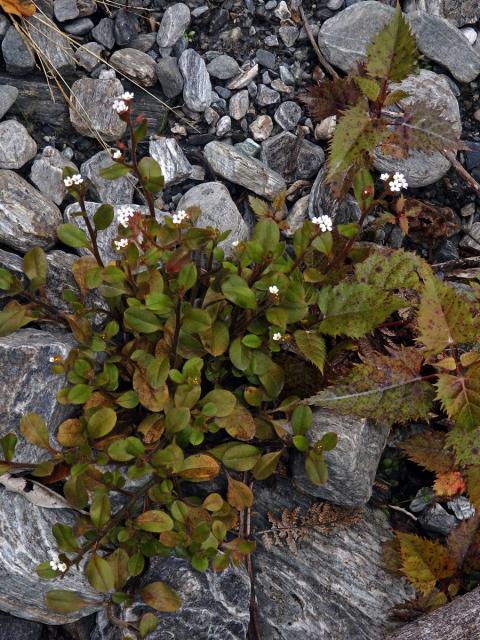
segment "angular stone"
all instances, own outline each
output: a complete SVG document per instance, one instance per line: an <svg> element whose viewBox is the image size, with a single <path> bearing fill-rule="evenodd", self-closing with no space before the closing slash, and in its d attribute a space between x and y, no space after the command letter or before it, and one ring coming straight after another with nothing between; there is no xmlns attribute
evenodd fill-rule
<svg viewBox="0 0 480 640"><path fill-rule="evenodd" d="M168 6L163 15L157 35L157 43L160 48L172 47L184 33L190 23L190 9L185 3L177 3Z"/></svg>
<svg viewBox="0 0 480 640"><path fill-rule="evenodd" d="M75 58L78 65L88 71L92 71L95 67L103 62L101 55L103 50L103 46L96 42L90 42L78 48L75 54Z"/></svg>
<svg viewBox="0 0 480 640"><path fill-rule="evenodd" d="M22 124L15 120L8 120L0 123L0 169L18 169L22 167L36 155L37 151L37 144Z"/></svg>
<svg viewBox="0 0 480 640"><path fill-rule="evenodd" d="M206 182L193 187L183 195L177 205L177 209L184 210L192 206L198 206L202 211L195 225L203 229L210 226L222 231L231 230L229 237L220 244L226 253L231 253L230 248L233 242L247 240L249 235L249 230L227 188L219 182Z"/></svg>
<svg viewBox="0 0 480 640"><path fill-rule="evenodd" d="M5 85L0 86L0 120L4 116L17 99L19 92L17 88L11 85L3 84Z"/></svg>
<svg viewBox="0 0 480 640"><path fill-rule="evenodd" d="M35 569L41 563L54 557L52 551L58 547L51 530L56 521L72 526L74 521L73 512L68 509L46 509L33 505L21 495L7 491L0 486L0 534L2 541L0 553L0 609L14 615L46 624L63 624L74 621L101 609L101 598L89 585L84 576L82 562L79 568L71 567L67 573L60 578L49 580L43 580L37 576ZM52 589L64 589L79 592L81 597L93 604L70 614L60 614L48 609L45 603L45 594ZM17 636L16 640L23 640L23 636ZM44 384L43 379L38 384Z"/></svg>
<svg viewBox="0 0 480 640"><path fill-rule="evenodd" d="M437 16L432 16L419 11L408 14L408 20L417 38L417 45L420 51L428 58L446 67L457 81L468 83L474 81L480 73L480 56L466 39L464 35L447 20Z"/></svg>
<svg viewBox="0 0 480 640"><path fill-rule="evenodd" d="M452 130L460 137L462 126L458 102L451 89L445 77L428 70L422 69L419 74L411 76L398 85L391 85L403 90L410 95L400 102L400 106L409 107L417 101L425 103L438 110L442 113L442 118L449 122ZM450 169L450 162L439 152L429 154L419 151L412 151L406 159L396 159L376 153L374 167L381 172L392 173L396 171L403 173L409 185L414 188L428 185L436 182Z"/></svg>
<svg viewBox="0 0 480 640"><path fill-rule="evenodd" d="M477 0L443 0L443 16L455 24L459 27L468 24L474 24L478 21L479 15L479 9Z"/></svg>
<svg viewBox="0 0 480 640"><path fill-rule="evenodd" d="M150 32L148 33L141 33L134 37L130 43L130 47L138 50L145 53L154 48L156 40L156 32Z"/></svg>
<svg viewBox="0 0 480 640"><path fill-rule="evenodd" d="M299 36L299 31L297 27L288 25L286 26L281 26L279 29L279 34L286 47L293 47L295 43Z"/></svg>
<svg viewBox="0 0 480 640"><path fill-rule="evenodd" d="M262 141L267 139L271 134L273 130L273 122L269 115L260 115L250 124L249 129L255 141Z"/></svg>
<svg viewBox="0 0 480 640"><path fill-rule="evenodd" d="M132 48L125 48L114 52L110 57L109 61L112 66L127 76L136 80L141 86L148 87L155 85L157 80L155 61L147 54Z"/></svg>
<svg viewBox="0 0 480 640"><path fill-rule="evenodd" d="M207 72L213 77L222 80L227 80L237 75L240 69L236 60L230 56L223 54L213 59L207 66Z"/></svg>
<svg viewBox="0 0 480 640"><path fill-rule="evenodd" d="M181 93L183 89L184 82L182 74L180 72L176 58L172 57L168 57L160 59L156 66L156 70L157 76L162 88L162 90L166 97L171 98L175 97Z"/></svg>
<svg viewBox="0 0 480 640"><path fill-rule="evenodd" d="M272 89L264 84L259 84L257 93L256 97L256 101L258 105L263 106L267 106L275 104L280 101L280 94L276 91Z"/></svg>
<svg viewBox="0 0 480 640"><path fill-rule="evenodd" d="M60 22L63 22L77 18L80 15L76 0L54 0L53 6L55 18Z"/></svg>
<svg viewBox="0 0 480 640"><path fill-rule="evenodd" d="M36 462L49 458L48 452L31 444L20 435L19 426L21 417L30 412L40 413L47 425L52 439L52 443L56 443L54 436L58 426L72 411L71 406L61 405L56 402L56 394L65 384L65 377L52 373L49 358L56 355L65 358L76 342L69 333L52 333L35 329L23 328L16 332L0 339L0 380L2 391L2 409L3 415L0 427L0 437L10 432L15 432L18 437L15 459L19 461Z"/></svg>
<svg viewBox="0 0 480 640"><path fill-rule="evenodd" d="M227 88L230 90L236 90L241 89L246 87L255 79L258 74L259 66L260 65L256 64L251 67L242 71L239 75L234 78L228 83Z"/></svg>
<svg viewBox="0 0 480 640"><path fill-rule="evenodd" d="M7 72L13 75L21 76L30 73L35 67L35 59L30 49L26 44L24 38L20 35L15 27L12 24L8 29L5 36L2 41L1 48Z"/></svg>
<svg viewBox="0 0 480 640"><path fill-rule="evenodd" d="M91 183L90 190L93 196L101 202L109 204L131 204L133 197L134 189L137 182L137 178L130 174L115 180L106 180L99 175L101 169L112 165L112 159L110 153L106 151L101 151L90 158L81 165L81 172Z"/></svg>
<svg viewBox="0 0 480 640"><path fill-rule="evenodd" d="M242 119L247 113L249 106L249 95L248 90L244 89L234 94L231 98L229 104L229 114L233 119L238 121Z"/></svg>
<svg viewBox="0 0 480 640"><path fill-rule="evenodd" d="M227 144L216 141L212 141L205 146L204 154L214 171L223 178L233 183L238 184L263 197L272 198L281 191L285 190L286 186L284 179L276 172L268 168L265 164Z"/></svg>
<svg viewBox="0 0 480 640"><path fill-rule="evenodd" d="M210 105L212 89L209 75L203 58L193 49L187 49L181 55L179 61L179 67L184 79L183 96L186 106L190 109L197 112L203 112Z"/></svg>
<svg viewBox="0 0 480 640"><path fill-rule="evenodd" d="M56 228L62 221L60 211L52 202L33 187L20 176L9 170L0 170L0 242L24 253L34 246L45 248L51 247L56 242Z"/></svg>
<svg viewBox="0 0 480 640"><path fill-rule="evenodd" d="M298 199L294 204L285 221L288 225L287 229L283 229L283 234L288 237L292 237L297 230L301 228L307 217L309 198L309 194Z"/></svg>
<svg viewBox="0 0 480 640"><path fill-rule="evenodd" d="M59 151L50 145L44 148L41 156L35 160L31 168L30 179L42 193L59 206L67 195L67 190L63 181L63 168L68 167L78 172L78 168Z"/></svg>
<svg viewBox="0 0 480 640"><path fill-rule="evenodd" d="M59 31L54 22L44 15L37 13L25 20L30 36L44 57L48 60L50 65L60 74L70 74L75 68L75 59L73 49L66 38Z"/></svg>
<svg viewBox="0 0 480 640"><path fill-rule="evenodd" d="M82 36L88 34L93 29L94 25L93 21L89 18L79 18L75 20L70 22L63 25L63 30L67 33L77 36Z"/></svg>
<svg viewBox="0 0 480 640"><path fill-rule="evenodd" d="M437 502L426 507L422 512L419 518L419 522L423 529L430 532L446 536L456 527L458 523L454 515L450 514Z"/></svg>
<svg viewBox="0 0 480 640"><path fill-rule="evenodd" d="M474 222L469 229L469 235L465 235L460 242L459 246L463 248L471 251L475 253L480 253L480 222Z"/></svg>
<svg viewBox="0 0 480 640"><path fill-rule="evenodd" d="M91 34L95 40L106 48L109 49L113 48L115 43L114 28L114 21L110 18L102 18L96 26L92 30Z"/></svg>
<svg viewBox="0 0 480 640"><path fill-rule="evenodd" d="M139 33L140 29L139 21L137 15L129 10L121 9L116 12L114 22L114 35L117 45L124 47L128 46L135 36Z"/></svg>
<svg viewBox="0 0 480 640"><path fill-rule="evenodd" d="M188 561L174 557L162 558L151 558L150 568L139 580L139 587L154 581L163 581L178 593L182 602L181 608L174 613L159 616L159 626L149 636L149 640L190 640L194 638L201 640L245 640L249 621L250 582L244 568L230 569L217 573L209 571L202 573L193 570ZM90 640L120 640L123 636L121 629L110 624L102 612L97 617L97 626ZM135 602L131 610L126 612L125 618L129 619L144 612L146 606L141 602Z"/></svg>
<svg viewBox="0 0 480 640"><path fill-rule="evenodd" d="M332 194L330 185L326 182L327 166L322 166L315 180L310 193L308 207L308 215L310 219L323 215L327 215L332 218L334 225L350 223L358 221L360 217L360 209L358 204L354 198L349 194L343 200L337 200Z"/></svg>
<svg viewBox="0 0 480 640"><path fill-rule="evenodd" d="M192 171L192 167L175 138L159 137L150 141L149 152L151 156L160 166L165 182L165 186L169 186L186 180L190 175Z"/></svg>
<svg viewBox="0 0 480 640"><path fill-rule="evenodd" d="M289 132L283 132L267 139L262 144L261 159L268 166L280 174L284 175L289 168L292 162L292 157L296 150L298 139L295 135ZM292 165L293 169L291 176L295 179L308 179L317 174L320 167L326 158L321 147L303 139L299 152Z"/></svg>
<svg viewBox="0 0 480 640"><path fill-rule="evenodd" d="M11 640L15 639L22 640L40 640L43 633L43 628L41 624L5 614L0 612L0 640Z"/></svg>
<svg viewBox="0 0 480 640"><path fill-rule="evenodd" d="M311 483L306 474L304 464L305 456L301 454L295 455L294 466L294 484L298 490L313 496L321 498L346 507L354 507L361 506L369 500L379 461L385 446L389 431L387 426L348 416L340 416L322 409L315 409L313 417L313 423L307 437L313 443L320 439L326 432L335 432L338 437L337 446L331 451L325 453L325 460L328 466L329 478L325 484L318 486Z"/></svg>
<svg viewBox="0 0 480 640"><path fill-rule="evenodd" d="M72 99L70 109L70 121L79 134L94 138L98 132L106 141L112 141L121 138L126 129L126 123L121 120L112 108L112 104L117 96L123 93L123 87L119 79L94 79L83 77L73 83L71 90Z"/></svg>
<svg viewBox="0 0 480 640"><path fill-rule="evenodd" d="M290 101L285 101L277 108L274 115L274 119L281 128L287 131L294 129L297 125L302 115L302 109L296 102Z"/></svg>
<svg viewBox="0 0 480 640"><path fill-rule="evenodd" d="M231 117L227 115L221 117L216 127L216 136L222 138L231 133L232 125Z"/></svg>
<svg viewBox="0 0 480 640"><path fill-rule="evenodd" d="M384 640L386 633L401 624L392 617L392 609L414 595L414 590L402 578L386 572L383 554L383 543L392 537L387 517L382 510L367 507L363 517L358 523L345 527L333 522L331 533L327 534L310 527L307 534L297 545L297 550L294 554L283 544L275 545L267 552L259 535L253 559L255 570L255 591L258 603L260 637L270 640ZM253 533L271 529L271 524L266 517L269 511L278 519L285 508L290 512L298 506L303 515L315 501L294 491L288 481L279 479L274 483L256 483L253 513Z"/></svg>

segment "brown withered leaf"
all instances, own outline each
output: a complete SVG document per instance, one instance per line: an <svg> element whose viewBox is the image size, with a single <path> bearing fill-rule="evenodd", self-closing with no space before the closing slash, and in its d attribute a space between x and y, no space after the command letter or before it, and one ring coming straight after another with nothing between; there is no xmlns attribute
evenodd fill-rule
<svg viewBox="0 0 480 640"><path fill-rule="evenodd" d="M300 100L306 105L309 113L313 120L320 121L330 116L337 115L352 105L355 105L361 94L360 91L352 76L345 76L347 77L324 81L317 86L313 86L307 89L305 93L300 96Z"/></svg>
<svg viewBox="0 0 480 640"><path fill-rule="evenodd" d="M27 0L0 0L0 6L4 12L11 15L15 15L19 17L29 17L33 15L36 11L36 7L34 3Z"/></svg>
<svg viewBox="0 0 480 640"><path fill-rule="evenodd" d="M449 238L460 230L452 209L448 207L440 207L431 203L425 202L412 198L405 198L405 212L408 217L409 225L409 237L415 242L430 247L433 241L435 243L445 238Z"/></svg>

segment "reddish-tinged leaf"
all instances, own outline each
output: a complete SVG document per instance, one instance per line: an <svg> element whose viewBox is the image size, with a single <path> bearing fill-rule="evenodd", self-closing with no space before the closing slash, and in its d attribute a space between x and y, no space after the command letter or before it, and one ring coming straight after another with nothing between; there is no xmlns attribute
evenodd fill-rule
<svg viewBox="0 0 480 640"><path fill-rule="evenodd" d="M165 612L174 612L180 607L181 603L180 599L176 592L163 582L158 581L146 585L141 591L141 597L145 603L158 611Z"/></svg>
<svg viewBox="0 0 480 640"><path fill-rule="evenodd" d="M397 533L400 544L402 563L401 572L421 594L427 595L433 591L437 582L454 574L456 568L454 562L450 557L447 548L438 542L432 542L411 533Z"/></svg>
<svg viewBox="0 0 480 640"><path fill-rule="evenodd" d="M457 471L449 471L438 475L433 486L436 495L443 497L450 498L464 491L466 486L464 479L461 473Z"/></svg>

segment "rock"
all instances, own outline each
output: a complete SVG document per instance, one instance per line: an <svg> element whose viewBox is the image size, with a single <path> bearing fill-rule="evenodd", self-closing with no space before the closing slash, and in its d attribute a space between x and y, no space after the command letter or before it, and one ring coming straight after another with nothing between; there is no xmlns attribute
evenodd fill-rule
<svg viewBox="0 0 480 640"><path fill-rule="evenodd" d="M85 35L90 32L94 28L94 24L92 20L88 18L80 18L75 20L68 23L64 23L63 30L68 33L77 36L81 36Z"/></svg>
<svg viewBox="0 0 480 640"><path fill-rule="evenodd" d="M113 33L118 46L124 47L128 46L132 40L140 31L140 27L138 18L135 13L125 9L121 9L115 13Z"/></svg>
<svg viewBox="0 0 480 640"><path fill-rule="evenodd" d="M100 175L100 169L111 166L113 162L110 153L106 151L101 151L94 155L81 165L81 174L91 182L90 190L94 198L104 203L113 204L130 204L133 199L134 188L137 182L137 178L130 174L115 180L105 180Z"/></svg>
<svg viewBox="0 0 480 640"><path fill-rule="evenodd" d="M181 55L179 61L179 67L184 79L183 96L186 106L193 111L202 112L211 104L211 93L212 89L209 75L203 58L193 49L187 49Z"/></svg>
<svg viewBox="0 0 480 640"><path fill-rule="evenodd" d="M157 161L161 168L165 182L165 186L176 184L185 180L189 177L192 171L192 167L175 138L167 138L163 136L150 141L149 150L150 156Z"/></svg>
<svg viewBox="0 0 480 640"><path fill-rule="evenodd" d="M216 57L207 65L207 72L213 77L222 80L227 80L237 75L240 69L238 64L235 59L228 55L223 54Z"/></svg>
<svg viewBox="0 0 480 640"><path fill-rule="evenodd" d="M281 82L282 81L285 85L294 85L295 83L295 79L288 66L282 65L280 65L279 69Z"/></svg>
<svg viewBox="0 0 480 640"><path fill-rule="evenodd" d="M315 485L307 479L304 464L305 455L301 454L295 455L293 474L294 474L294 484L298 490L313 496L328 500L336 504L349 507L361 506L369 500L379 461L387 440L389 429L386 425L375 424L368 420L347 416L341 416L318 408L314 411L313 424L308 434L309 440L313 443L320 439L323 434L330 431L337 433L338 443L335 449L324 454L328 466L329 477L326 483L320 486Z"/></svg>
<svg viewBox="0 0 480 640"><path fill-rule="evenodd" d="M455 516L459 520L466 520L472 517L475 513L475 508L472 504L467 497L459 495L455 497L451 500L447 502L447 506L452 510Z"/></svg>
<svg viewBox="0 0 480 640"><path fill-rule="evenodd" d="M260 65L269 69L274 70L276 66L276 55L268 50L262 49L257 49L255 58Z"/></svg>
<svg viewBox="0 0 480 640"><path fill-rule="evenodd" d="M260 155L261 147L257 142L250 138L246 138L245 140L241 142L234 145L236 149L249 156L253 157L257 157Z"/></svg>
<svg viewBox="0 0 480 640"><path fill-rule="evenodd" d="M249 235L249 230L227 188L219 182L205 182L192 188L184 194L177 205L177 209L184 210L192 206L198 206L202 211L196 222L196 226L203 228L210 226L222 231L231 230L229 237L220 244L228 255L232 242L247 240Z"/></svg>
<svg viewBox="0 0 480 640"><path fill-rule="evenodd" d="M141 33L136 36L130 43L130 47L138 50L145 53L154 48L156 40L156 34L154 31L149 33Z"/></svg>
<svg viewBox="0 0 480 640"><path fill-rule="evenodd" d="M109 61L112 66L127 76L134 79L141 85L145 87L150 87L156 84L157 78L155 61L147 54L132 48L125 48L114 52L110 57Z"/></svg>
<svg viewBox="0 0 480 640"><path fill-rule="evenodd" d="M354 62L366 59L365 52L368 45L376 34L393 16L393 8L373 0L367 0L348 7L323 23L319 32L318 41L320 49L330 63L344 71L348 71L352 66Z"/></svg>
<svg viewBox="0 0 480 640"><path fill-rule="evenodd" d="M434 499L434 495L433 490L429 487L423 487L418 490L415 496L409 505L409 509L414 513L420 513L426 509L430 505Z"/></svg>
<svg viewBox="0 0 480 640"><path fill-rule="evenodd" d="M452 23L459 27L469 24L474 24L478 19L478 6L476 0L418 0L414 2L407 3L407 10L411 11L418 10L424 11L430 15L439 16L447 19Z"/></svg>
<svg viewBox="0 0 480 640"><path fill-rule="evenodd" d="M10 108L15 102L18 96L19 92L17 88L11 85L4 84L0 86L0 119L3 118Z"/></svg>
<svg viewBox="0 0 480 640"><path fill-rule="evenodd" d="M157 77L161 85L162 90L166 97L171 98L175 97L181 93L183 89L184 82L178 66L176 58L172 57L167 57L161 59L156 65L156 71Z"/></svg>
<svg viewBox="0 0 480 640"><path fill-rule="evenodd" d="M0 437L12 431L18 435L15 460L35 463L49 458L48 452L31 444L20 435L19 426L21 417L30 412L37 412L44 418L53 442L58 425L72 413L72 406L57 404L56 394L65 384L65 377L52 373L49 358L57 355L64 359L76 342L69 333L53 333L36 329L24 328L8 336L0 338L0 377L2 392L2 408L3 414L0 430ZM2 595L0 585L0 608ZM0 551L0 565L3 558ZM3 508L0 502L0 515Z"/></svg>
<svg viewBox="0 0 480 640"><path fill-rule="evenodd" d="M264 115L259 116L250 124L249 129L255 141L262 141L267 139L271 134L273 130L273 122L269 115Z"/></svg>
<svg viewBox="0 0 480 640"><path fill-rule="evenodd" d="M327 168L324 165L319 172L312 187L309 198L308 215L310 219L323 215L327 215L331 217L335 225L358 221L360 217L360 209L355 199L350 195L340 201L336 200L332 193L329 185L326 181Z"/></svg>
<svg viewBox="0 0 480 640"><path fill-rule="evenodd" d="M18 169L22 167L36 155L37 149L36 143L23 125L15 120L8 120L0 123L0 169Z"/></svg>
<svg viewBox="0 0 480 640"><path fill-rule="evenodd" d="M2 41L1 48L7 72L11 74L20 76L25 75L32 71L35 67L35 59L30 49L26 44L24 38L20 35L15 27L12 24L8 29L5 36Z"/></svg>
<svg viewBox="0 0 480 640"><path fill-rule="evenodd" d="M40 191L42 193L56 204L60 205L68 193L63 181L63 168L68 167L78 172L77 167L55 148L51 146L46 146L43 151L41 157L37 158L33 163L30 175L30 179Z"/></svg>
<svg viewBox="0 0 480 640"><path fill-rule="evenodd" d="M464 36L471 45L474 45L477 39L478 35L477 31L471 27L466 27L462 29L461 30L461 31Z"/></svg>
<svg viewBox="0 0 480 640"><path fill-rule="evenodd" d="M26 19L26 25L31 38L44 57L49 61L49 65L59 74L70 74L75 68L75 60L73 48L51 20L44 15L39 14L36 14Z"/></svg>
<svg viewBox="0 0 480 640"><path fill-rule="evenodd" d="M276 91L272 89L264 84L259 84L257 93L256 97L256 101L259 106L268 106L276 103L280 101L280 94Z"/></svg>
<svg viewBox="0 0 480 640"><path fill-rule="evenodd" d="M76 0L54 0L53 7L55 17L58 22L63 22L77 18L80 14L77 4Z"/></svg>
<svg viewBox="0 0 480 640"><path fill-rule="evenodd" d="M43 633L43 628L41 624L8 615L9 614L0 613L0 640L10 640L14 639L23 640L40 640Z"/></svg>
<svg viewBox="0 0 480 640"><path fill-rule="evenodd" d="M182 607L173 614L159 616L159 626L149 636L149 640L185 639L196 638L200 640L244 640L249 623L250 582L244 568L232 569L217 573L209 571L202 573L195 571L186 560L172 557L166 558L154 557L151 561L149 569L139 580L140 587L151 582L159 580L166 583L178 593L182 601ZM102 612L97 617L97 626L90 640L120 640L123 636L121 629L110 624ZM133 611L127 612L127 616L137 616L147 610L143 602L134 602Z"/></svg>
<svg viewBox="0 0 480 640"><path fill-rule="evenodd" d="M83 574L82 565L80 569L73 567L62 577L51 580L43 580L38 577L35 570L39 564L55 556L52 550L57 548L56 542L51 530L56 521L72 526L74 521L71 510L67 509L45 509L31 504L21 495L6 491L2 486L0 490L0 535L2 539L2 546L0 554L0 607L3 611L45 624L63 624L74 621L101 609L101 596L90 587ZM63 589L77 591L84 599L88 599L93 604L72 613L60 614L48 609L45 603L45 594L52 589ZM43 379L39 379L39 386L45 383ZM23 640L23 636L15 636L19 640Z"/></svg>
<svg viewBox="0 0 480 640"><path fill-rule="evenodd" d="M233 119L238 121L245 117L247 113L249 106L249 95L248 90L244 89L234 94L231 98L229 104L229 114Z"/></svg>
<svg viewBox="0 0 480 640"><path fill-rule="evenodd" d="M189 25L191 17L189 7L183 3L177 3L168 6L163 15L157 35L157 43L160 48L172 47L183 34Z"/></svg>
<svg viewBox="0 0 480 640"><path fill-rule="evenodd" d="M259 69L259 65L257 63L251 67L242 71L239 75L234 78L227 84L227 88L231 91L245 88L255 79L258 74Z"/></svg>
<svg viewBox="0 0 480 640"><path fill-rule="evenodd" d="M280 21L287 20L291 17L291 14L287 4L285 0L281 0L278 4L276 8L274 10L274 14Z"/></svg>
<svg viewBox="0 0 480 640"><path fill-rule="evenodd" d="M112 49L115 43L114 28L114 21L110 18L102 18L97 25L93 28L91 33L93 38L100 44L108 49Z"/></svg>
<svg viewBox="0 0 480 640"><path fill-rule="evenodd" d="M5 14L0 14L0 41L3 39L11 23Z"/></svg>
<svg viewBox="0 0 480 640"><path fill-rule="evenodd" d="M367 507L359 522L348 527L333 523L330 535L312 528L301 542L297 542L297 552L292 552L283 544L275 545L267 551L260 536L257 536L257 547L253 559L255 570L255 591L258 603L259 626L260 637L271 640L384 640L387 631L398 626L391 614L394 607L413 597L414 591L403 578L386 573L383 553L384 542L392 537L387 517L382 510ZM272 527L266 516L269 511L278 519L285 508L289 512L298 507L303 515L315 501L292 490L291 484L285 480L277 480L273 486L269 483L255 483L255 505L253 509L253 532L268 530Z"/></svg>
<svg viewBox="0 0 480 640"><path fill-rule="evenodd" d="M216 128L216 135L221 138L224 137L230 133L232 128L232 124L230 116L226 115L219 119Z"/></svg>
<svg viewBox="0 0 480 640"><path fill-rule="evenodd" d="M283 230L283 234L288 237L293 237L294 233L302 226L307 217L309 198L309 194L298 199L293 206L285 221L288 225L288 228Z"/></svg>
<svg viewBox="0 0 480 640"><path fill-rule="evenodd" d="M427 506L422 512L419 518L419 522L424 529L430 532L444 535L448 535L458 524L455 516L449 514L439 503L434 503Z"/></svg>
<svg viewBox="0 0 480 640"><path fill-rule="evenodd" d="M437 16L432 16L419 11L408 14L408 20L417 38L417 45L420 51L428 58L446 67L454 78L462 82L472 82L480 73L480 56L472 47L461 32L444 19Z"/></svg>
<svg viewBox="0 0 480 640"><path fill-rule="evenodd" d="M427 104L433 108L440 110L443 118L449 122L453 131L460 137L462 126L458 102L445 78L428 70L422 69L419 74L409 77L398 85L391 85L405 91L410 95L400 102L400 106L409 106L418 100ZM450 169L450 163L441 153L437 152L430 154L414 150L406 159L396 159L376 153L374 166L378 171L387 173L397 171L403 173L410 187L419 187L428 185L436 182Z"/></svg>
<svg viewBox="0 0 480 640"><path fill-rule="evenodd" d="M281 26L279 29L279 34L286 47L293 47L299 35L299 31L297 27L288 25L286 26Z"/></svg>
<svg viewBox="0 0 480 640"><path fill-rule="evenodd" d="M213 141L205 146L204 153L213 170L224 179L244 187L263 197L272 198L279 192L285 190L286 184L282 176L268 168L265 164L238 150L224 143Z"/></svg>
<svg viewBox="0 0 480 640"><path fill-rule="evenodd" d="M279 124L282 129L289 131L295 128L299 121L302 115L302 109L296 102L290 101L285 101L277 108L274 114L274 120Z"/></svg>
<svg viewBox="0 0 480 640"><path fill-rule="evenodd" d="M103 50L103 46L96 42L90 42L78 48L75 54L75 59L78 65L89 72L91 72L95 67L103 62L101 55Z"/></svg>
<svg viewBox="0 0 480 640"><path fill-rule="evenodd" d="M330 116L324 119L319 123L315 127L314 133L315 139L323 141L331 139L335 130L337 117L336 116Z"/></svg>
<svg viewBox="0 0 480 640"><path fill-rule="evenodd" d="M94 79L83 77L73 83L71 91L72 99L70 107L70 120L77 132L88 137L96 137L97 133L107 141L113 141L121 137L126 129L126 125L112 108L115 97L123 93L123 87L119 79Z"/></svg>
<svg viewBox="0 0 480 640"><path fill-rule="evenodd" d="M297 147L298 139L295 135L289 132L283 132L267 139L262 144L261 160L272 169L283 175L288 171ZM324 152L321 147L303 139L296 159L294 157L292 176L296 179L309 179L316 175L325 158Z"/></svg>
<svg viewBox="0 0 480 640"><path fill-rule="evenodd" d="M465 235L460 242L459 245L461 248L466 249L475 253L480 253L480 222L474 222L468 230L469 235Z"/></svg>
<svg viewBox="0 0 480 640"><path fill-rule="evenodd" d="M9 170L0 170L0 242L21 252L25 252L34 246L45 248L51 247L56 242L56 228L62 221L59 209L47 198L34 188L20 176Z"/></svg>

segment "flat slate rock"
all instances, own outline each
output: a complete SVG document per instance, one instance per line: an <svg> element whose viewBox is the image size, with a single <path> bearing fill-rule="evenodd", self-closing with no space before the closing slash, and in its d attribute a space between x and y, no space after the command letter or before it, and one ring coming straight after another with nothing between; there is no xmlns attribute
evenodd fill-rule
<svg viewBox="0 0 480 640"><path fill-rule="evenodd" d="M37 13L25 20L27 29L32 39L41 53L42 58L48 60L49 64L54 69L60 74L68 74L74 71L75 67L75 62L74 51L67 38L61 32L51 19L41 13Z"/></svg>
<svg viewBox="0 0 480 640"><path fill-rule="evenodd" d="M30 73L35 67L35 58L23 37L12 24L8 29L5 36L2 41L1 48L7 72L11 74L21 76Z"/></svg>
<svg viewBox="0 0 480 640"><path fill-rule="evenodd" d="M15 102L17 98L19 93L17 88L11 85L3 84L5 85L0 85L0 119L3 118L10 108Z"/></svg>
<svg viewBox="0 0 480 640"><path fill-rule="evenodd" d="M179 61L179 67L184 79L183 94L183 98L187 107L196 112L204 112L206 108L210 105L212 98L211 96L212 90L210 78L203 58L193 49L187 49L181 55Z"/></svg>
<svg viewBox="0 0 480 640"><path fill-rule="evenodd" d="M138 181L136 177L130 174L114 180L106 180L100 176L100 169L111 166L113 162L111 155L108 151L100 151L91 157L81 165L81 174L90 181L90 191L95 199L103 203L112 204L128 204L132 202L135 186Z"/></svg>
<svg viewBox="0 0 480 640"><path fill-rule="evenodd" d="M168 6L163 15L157 35L157 43L160 48L172 47L184 33L190 23L190 9L185 3L177 3Z"/></svg>
<svg viewBox="0 0 480 640"><path fill-rule="evenodd" d="M60 205L68 194L63 179L63 169L68 167L78 173L78 170L74 163L69 160L58 150L51 146L46 146L43 150L42 155L35 160L31 168L30 179L35 185L44 195L52 200L55 204Z"/></svg>
<svg viewBox="0 0 480 640"><path fill-rule="evenodd" d="M140 578L139 587L154 581L163 581L177 591L182 601L182 606L174 613L162 613L159 617L159 626L149 636L149 640L230 640L245 640L249 621L250 581L244 569L228 569L224 572L217 573L209 571L203 573L193 570L187 560L171 557L152 559L151 564L145 575ZM90 640L120 640L123 636L122 630L111 625L103 612L97 615L97 625ZM127 619L139 615L148 609L141 602L136 602L133 607L133 611L127 611Z"/></svg>
<svg viewBox="0 0 480 640"><path fill-rule="evenodd" d="M70 109L70 120L76 131L82 135L95 138L97 133L107 141L113 141L121 138L126 129L126 123L121 120L112 108L115 98L123 93L123 87L119 79L95 79L83 77L73 83L71 90L72 99Z"/></svg>
<svg viewBox="0 0 480 640"><path fill-rule="evenodd" d="M14 120L8 120L0 123L0 169L19 169L32 159L37 154L37 145L34 139L30 135L24 125Z"/></svg>
<svg viewBox="0 0 480 640"><path fill-rule="evenodd" d="M149 151L150 155L160 166L165 182L165 186L169 186L186 180L192 172L192 166L175 138L168 138L163 136L150 140Z"/></svg>
<svg viewBox="0 0 480 640"><path fill-rule="evenodd" d="M150 87L156 84L157 79L155 62L148 54L133 48L125 48L114 52L110 57L109 62L113 67L122 73L138 82L141 86Z"/></svg>
<svg viewBox="0 0 480 640"><path fill-rule="evenodd" d="M56 240L56 228L62 221L61 213L55 204L38 191L20 176L9 170L0 170L0 242L21 252L25 252L34 246L45 248L52 247Z"/></svg>
<svg viewBox="0 0 480 640"><path fill-rule="evenodd" d="M278 173L289 179L309 179L316 176L325 159L325 155L323 149L318 145L306 140L300 141L293 133L284 131L274 136L269 138L262 143L261 159L265 164ZM298 151L297 144L300 144Z"/></svg>
<svg viewBox="0 0 480 640"><path fill-rule="evenodd" d="M43 626L39 623L34 622L8 615L9 614L0 613L0 640L41 640L43 632Z"/></svg>

